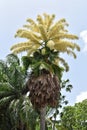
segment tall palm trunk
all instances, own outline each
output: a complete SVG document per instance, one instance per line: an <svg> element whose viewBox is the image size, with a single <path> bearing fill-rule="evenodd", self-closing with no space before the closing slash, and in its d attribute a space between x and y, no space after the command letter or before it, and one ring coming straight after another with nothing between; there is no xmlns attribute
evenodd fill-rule
<svg viewBox="0 0 87 130"><path fill-rule="evenodd" d="M45 119L46 111L46 107L44 107L40 109L40 130L45 130Z"/></svg>
<svg viewBox="0 0 87 130"><path fill-rule="evenodd" d="M40 130L45 130L45 120L46 110L46 106L48 105L52 107L53 107L57 106L59 97L60 97L60 86L58 78L56 75L52 75L49 71L45 70L42 70L42 71L41 75L40 75L36 77L32 75L31 76L31 77L26 84L26 86L29 90L30 91L29 98L30 98L32 105L33 103L34 108L38 109L40 112Z"/></svg>

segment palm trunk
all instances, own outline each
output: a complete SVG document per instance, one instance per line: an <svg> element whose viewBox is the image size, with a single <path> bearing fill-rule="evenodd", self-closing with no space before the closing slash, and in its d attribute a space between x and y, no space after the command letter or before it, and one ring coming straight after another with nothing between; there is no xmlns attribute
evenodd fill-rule
<svg viewBox="0 0 87 130"><path fill-rule="evenodd" d="M40 109L40 130L45 130L45 119L46 111L46 107L44 107Z"/></svg>

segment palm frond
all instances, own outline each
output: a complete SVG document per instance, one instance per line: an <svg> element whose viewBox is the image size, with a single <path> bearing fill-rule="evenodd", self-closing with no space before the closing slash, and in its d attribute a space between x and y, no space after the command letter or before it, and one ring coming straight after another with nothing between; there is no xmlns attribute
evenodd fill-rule
<svg viewBox="0 0 87 130"><path fill-rule="evenodd" d="M10 102L14 99L14 95L12 96L6 97L1 99L0 102L0 109L2 107L9 106Z"/></svg>
<svg viewBox="0 0 87 130"><path fill-rule="evenodd" d="M54 73L52 66L50 66L50 64L45 63L47 62L41 62L40 69L41 67L41 70L45 69L52 73Z"/></svg>
<svg viewBox="0 0 87 130"><path fill-rule="evenodd" d="M69 69L68 63L62 58L60 57L58 57L58 59L60 63L60 65L63 64L63 66L64 66L66 71L70 70Z"/></svg>
<svg viewBox="0 0 87 130"><path fill-rule="evenodd" d="M15 91L14 94L12 90L9 91L8 92L6 91L1 91L0 94L0 100L5 98L9 98L7 97L11 96L15 95ZM14 96L14 98L15 98L15 97Z"/></svg>
<svg viewBox="0 0 87 130"><path fill-rule="evenodd" d="M0 82L0 91L5 91L3 90L7 91L11 90L13 87L7 82L8 83L2 82Z"/></svg>
<svg viewBox="0 0 87 130"><path fill-rule="evenodd" d="M68 55L70 55L74 57L75 58L76 58L76 54L71 50L67 49L67 51L66 51Z"/></svg>

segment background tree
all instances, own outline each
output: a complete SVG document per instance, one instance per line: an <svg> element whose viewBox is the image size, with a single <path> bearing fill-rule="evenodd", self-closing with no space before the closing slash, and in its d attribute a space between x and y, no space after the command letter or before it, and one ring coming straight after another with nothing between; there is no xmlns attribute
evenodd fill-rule
<svg viewBox="0 0 87 130"><path fill-rule="evenodd" d="M61 117L61 124L65 129L69 130L73 130L73 129L75 125L75 120L76 122L75 117L75 108L71 106L66 106L68 107L64 107L62 116Z"/></svg>
<svg viewBox="0 0 87 130"><path fill-rule="evenodd" d="M36 124L36 119L38 115L37 114L32 108L32 106L27 96L27 95L22 94L24 93L24 88L27 76L26 78L26 76L25 71L24 73L22 66L21 68L20 62L17 56L12 54L11 54L7 56L5 61L0 60L0 128L1 130L5 130L9 129L10 130L14 129L17 130L35 130Z"/></svg>
<svg viewBox="0 0 87 130"><path fill-rule="evenodd" d="M74 58L76 58L76 54L74 53L74 49L80 50L79 46L71 41L72 40L78 39L79 38L75 35L69 34L67 30L66 31L66 26L68 26L68 25L65 19L62 19L58 21L55 23L53 21L55 17L56 16L52 15L45 14L42 16L38 15L37 17L37 21L32 21L34 20L30 19L27 20L28 24L23 26L25 27L24 28L18 30L15 36L18 37L25 38L28 40L27 41L13 45L11 48L12 52L17 54L23 51L25 51L27 52L27 56L23 57L23 61L25 66L25 68L29 68L30 71L31 69L31 74L29 79L27 83L27 88L29 89L30 93L30 95L29 96L34 108L39 110L40 112L40 128L41 130L45 130L45 120L46 108L47 106L56 107L60 98L60 89L61 91L60 84L61 78L63 70L69 71L67 70L69 69L68 65L63 58L61 58L59 54L62 52L66 52L66 53L74 56Z"/></svg>
<svg viewBox="0 0 87 130"><path fill-rule="evenodd" d="M77 130L86 130L87 128L87 113L86 115L87 111L87 108L86 110L87 106L87 99L85 100L81 101L83 102L77 103L73 106L68 106L64 107L61 118L60 119L60 126L63 127L59 130L62 130L62 128L68 130L74 130L72 129Z"/></svg>
<svg viewBox="0 0 87 130"><path fill-rule="evenodd" d="M77 103L75 105L75 119L76 117L75 129L76 129L80 130L78 129L86 130L87 128L87 99L85 100L81 101L83 102Z"/></svg>

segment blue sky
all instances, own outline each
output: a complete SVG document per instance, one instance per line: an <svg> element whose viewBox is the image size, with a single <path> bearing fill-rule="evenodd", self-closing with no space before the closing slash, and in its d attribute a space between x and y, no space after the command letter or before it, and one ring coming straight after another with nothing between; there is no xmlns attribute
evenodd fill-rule
<svg viewBox="0 0 87 130"><path fill-rule="evenodd" d="M65 18L69 24L69 25L68 29L70 33L78 35L80 37L78 41L77 42L80 46L81 47L81 51L80 53L76 52L77 55L77 59L75 61L72 57L68 56L64 56L70 67L70 71L68 73L64 73L64 79L65 79L69 78L73 87L72 92L68 94L66 94L67 96L68 101L69 99L70 104L74 104L76 102L80 101L85 98L87 98L87 60L86 62L87 56L87 14L86 16L87 10L87 0L13 0L15 1L9 0L0 0L0 59L3 59L9 52L10 54L10 47L15 43L19 40L15 38L14 37L14 36L17 30L22 27L22 25L26 23L26 19L29 18L36 19L36 16L39 14L43 14L44 12L50 14L55 14L56 16L56 20L58 20L61 18Z"/></svg>

